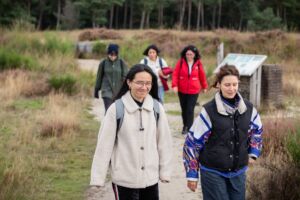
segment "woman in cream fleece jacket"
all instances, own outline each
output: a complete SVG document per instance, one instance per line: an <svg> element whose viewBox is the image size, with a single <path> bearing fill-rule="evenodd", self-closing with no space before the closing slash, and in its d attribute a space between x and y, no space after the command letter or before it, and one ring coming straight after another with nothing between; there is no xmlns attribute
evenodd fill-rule
<svg viewBox="0 0 300 200"><path fill-rule="evenodd" d="M158 185L158 181L169 182L171 174L172 142L171 134L165 112L163 106L159 104L160 111L158 121L156 121L153 108L154 99L158 99L157 87L157 80L156 76L148 66L141 64L137 64L131 68L129 72L117 98L121 98L124 105L124 116L122 125L116 134L117 127L116 118L116 107L115 102L110 106L105 116L100 128L96 150L94 156L91 173L91 185L99 187L104 186L108 168L110 168L113 187L116 199L129 199L144 200L149 199L154 200L159 199Z"/></svg>

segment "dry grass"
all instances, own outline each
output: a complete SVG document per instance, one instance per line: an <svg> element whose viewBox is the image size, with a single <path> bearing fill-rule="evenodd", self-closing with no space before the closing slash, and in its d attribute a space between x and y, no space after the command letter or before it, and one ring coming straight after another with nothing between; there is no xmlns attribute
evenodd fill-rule
<svg viewBox="0 0 300 200"><path fill-rule="evenodd" d="M97 29L88 29L81 32L78 37L79 41L84 41L88 40L89 41L103 39L122 39L122 37L120 33L118 31L106 29L104 28L99 28Z"/></svg>
<svg viewBox="0 0 300 200"><path fill-rule="evenodd" d="M40 120L42 125L40 133L41 133L41 136L46 137L56 136L59 137L65 134L71 134L73 129L78 129L80 124L79 117L80 112L79 111L80 105L66 96L62 94L53 94L48 97L47 107L45 111L46 115L42 115Z"/></svg>
<svg viewBox="0 0 300 200"><path fill-rule="evenodd" d="M9 70L0 74L0 98L4 101L9 102L17 98L22 95L29 97L29 96L33 96L46 95L50 90L45 77L41 76L37 76L37 74L34 74L30 72L22 70Z"/></svg>
<svg viewBox="0 0 300 200"><path fill-rule="evenodd" d="M277 118L273 119L264 119L264 147L262 156L255 165L250 166L248 173L247 192L248 199L265 200L298 199L300 198L300 188L297 189L300 183L300 170L293 162L286 149L286 142L288 134L295 134L297 125L297 120L284 118Z"/></svg>

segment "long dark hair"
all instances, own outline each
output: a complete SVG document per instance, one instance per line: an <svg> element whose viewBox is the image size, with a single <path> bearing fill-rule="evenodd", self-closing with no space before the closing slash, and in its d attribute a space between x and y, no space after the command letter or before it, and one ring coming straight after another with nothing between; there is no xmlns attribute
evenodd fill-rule
<svg viewBox="0 0 300 200"><path fill-rule="evenodd" d="M212 83L211 87L216 88L217 88L218 83L222 83L221 82L225 76L230 75L236 76L238 79L239 81L240 77L239 72L237 68L233 65L230 65L226 64L224 66L220 67L219 71L217 72L215 76L215 80L213 84Z"/></svg>
<svg viewBox="0 0 300 200"><path fill-rule="evenodd" d="M152 78L152 86L150 91L149 92L150 95L154 98L158 100L159 100L158 95L158 90L157 77L154 73L151 68L144 64L137 64L133 66L132 66L128 72L126 77L118 94L116 95L115 100L120 98L125 94L126 94L129 89L129 87L127 83L127 80L132 81L135 77L136 74L140 72L146 72L150 74Z"/></svg>
<svg viewBox="0 0 300 200"><path fill-rule="evenodd" d="M190 50L195 54L194 61L194 62L199 59L201 58L199 51L194 45L189 45L185 47L181 52L181 58L184 58L186 61L186 53L189 49Z"/></svg>

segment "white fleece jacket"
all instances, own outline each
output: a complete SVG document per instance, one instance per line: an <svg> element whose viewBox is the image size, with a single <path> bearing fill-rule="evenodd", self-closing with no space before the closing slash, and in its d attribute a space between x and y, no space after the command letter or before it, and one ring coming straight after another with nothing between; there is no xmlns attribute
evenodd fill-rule
<svg viewBox="0 0 300 200"><path fill-rule="evenodd" d="M108 169L110 167L112 182L118 185L130 188L144 188L156 184L159 180L165 180L169 181L171 176L172 144L172 138L165 112L163 107L160 103L160 111L158 124L157 126L153 111L153 100L151 96L147 95L142 106L142 111L140 111L138 106L131 96L129 91L122 98L124 105L124 119L116 138L116 108L114 104L108 109L100 128L97 145L92 164L90 185L104 186ZM140 131L141 121L144 130ZM140 112L142 112L142 117L140 117Z"/></svg>

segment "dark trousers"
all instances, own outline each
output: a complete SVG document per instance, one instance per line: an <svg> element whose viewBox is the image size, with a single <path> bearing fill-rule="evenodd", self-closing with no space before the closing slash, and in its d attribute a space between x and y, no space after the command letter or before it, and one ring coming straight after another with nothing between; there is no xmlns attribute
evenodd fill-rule
<svg viewBox="0 0 300 200"><path fill-rule="evenodd" d="M243 173L237 176L231 178L227 178L212 172L204 171L206 170L201 170L201 184L203 196L203 200L245 200L245 194L246 190L245 187L246 181L246 177L245 173Z"/></svg>
<svg viewBox="0 0 300 200"><path fill-rule="evenodd" d="M158 183L154 185L144 188L129 188L117 185L113 183L112 184L112 185L115 197L116 200L159 200L159 194Z"/></svg>
<svg viewBox="0 0 300 200"><path fill-rule="evenodd" d="M186 129L188 129L192 126L194 119L194 110L199 94L184 94L179 92L178 94L181 108L182 114L181 112L183 122L183 126L188 128Z"/></svg>
<svg viewBox="0 0 300 200"><path fill-rule="evenodd" d="M105 108L105 114L110 105L114 102L111 98L105 97L101 98L103 99Z"/></svg>

